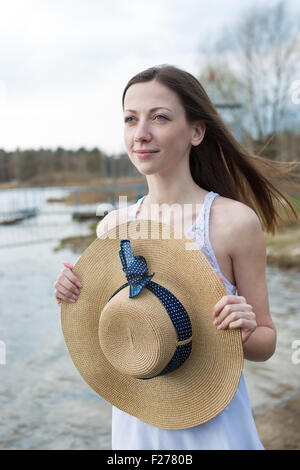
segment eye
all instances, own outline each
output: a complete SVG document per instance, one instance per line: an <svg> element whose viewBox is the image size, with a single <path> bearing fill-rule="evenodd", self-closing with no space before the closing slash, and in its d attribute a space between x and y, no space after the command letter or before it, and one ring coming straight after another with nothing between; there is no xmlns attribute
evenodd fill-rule
<svg viewBox="0 0 300 470"><path fill-rule="evenodd" d="M128 118L127 116L124 120L125 123L128 122L129 119L133 119L132 118L130 115Z"/></svg>
<svg viewBox="0 0 300 470"><path fill-rule="evenodd" d="M127 116L129 117L124 118L124 123L128 123L127 122L131 123L132 121L129 120L134 118L131 116ZM154 119L158 117L161 118L163 118L163 120L167 120L168 118L166 116L162 115L156 115L155 114Z"/></svg>
<svg viewBox="0 0 300 470"><path fill-rule="evenodd" d="M167 119L166 116L160 115L156 115L155 118L158 117L162 117L163 119Z"/></svg>

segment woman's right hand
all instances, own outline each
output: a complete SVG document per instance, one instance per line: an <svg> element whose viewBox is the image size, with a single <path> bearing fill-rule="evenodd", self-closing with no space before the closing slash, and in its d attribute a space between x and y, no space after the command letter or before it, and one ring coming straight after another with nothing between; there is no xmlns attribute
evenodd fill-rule
<svg viewBox="0 0 300 470"><path fill-rule="evenodd" d="M72 270L74 266L68 263L64 262L65 268L62 270L54 284L55 290L55 297L58 304L60 304L62 300L69 303L74 303L77 299L80 292L79 288L82 287L80 282L78 278L73 274Z"/></svg>

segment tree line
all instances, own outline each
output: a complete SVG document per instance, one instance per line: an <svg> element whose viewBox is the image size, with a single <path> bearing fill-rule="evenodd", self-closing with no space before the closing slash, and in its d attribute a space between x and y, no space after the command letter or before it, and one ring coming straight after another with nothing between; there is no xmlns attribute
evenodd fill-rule
<svg viewBox="0 0 300 470"><path fill-rule="evenodd" d="M14 152L10 152L0 149L0 182L8 182L13 181L17 183L29 182L39 175L43 175L50 181L58 175L64 175L69 178L77 174L89 176L97 176L103 178L117 178L125 176L134 176L138 174L137 171L128 158L127 154L113 155L109 155L97 148L89 150L82 147L77 150L70 150L59 147L55 149L30 149L22 150L18 149Z"/></svg>

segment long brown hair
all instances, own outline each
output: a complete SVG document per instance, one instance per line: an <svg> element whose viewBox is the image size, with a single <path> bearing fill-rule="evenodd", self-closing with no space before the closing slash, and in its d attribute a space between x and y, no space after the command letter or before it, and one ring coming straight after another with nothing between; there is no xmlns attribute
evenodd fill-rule
<svg viewBox="0 0 300 470"><path fill-rule="evenodd" d="M297 162L285 162L288 168L278 167L275 162L248 151L233 135L225 122L220 115L201 84L193 75L172 65L164 64L145 69L129 80L123 92L122 101L123 110L126 91L132 84L155 80L163 84L176 93L184 108L187 121L192 124L203 119L206 126L205 135L200 145L191 147L189 159L191 175L196 184L206 190L216 192L222 196L245 203L255 211L259 218L264 230L274 235L276 229L282 219L277 209L279 204L287 211L291 211L294 217L299 220L298 215L289 201L287 196L274 185L274 180L284 181L300 190L300 186L292 181L290 164L297 165Z"/></svg>

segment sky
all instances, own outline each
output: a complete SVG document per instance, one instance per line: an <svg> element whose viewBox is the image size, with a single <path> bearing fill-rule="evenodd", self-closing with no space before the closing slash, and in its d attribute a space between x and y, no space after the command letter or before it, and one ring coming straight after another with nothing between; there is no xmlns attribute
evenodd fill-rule
<svg viewBox="0 0 300 470"><path fill-rule="evenodd" d="M59 146L70 149L97 147L110 155L126 151L123 141L123 117L121 100L123 91L129 79L137 73L151 66L166 63L180 67L197 76L203 60L203 54L200 49L209 44L221 28L234 22L249 5L278 3L272 0L209 0L86 0L0 0L0 148L9 151L30 148L55 148ZM299 0L289 0L290 9L300 12Z"/></svg>

